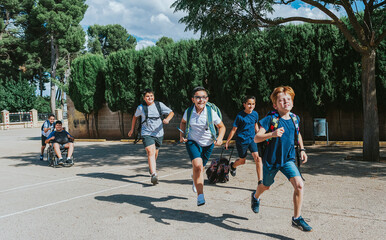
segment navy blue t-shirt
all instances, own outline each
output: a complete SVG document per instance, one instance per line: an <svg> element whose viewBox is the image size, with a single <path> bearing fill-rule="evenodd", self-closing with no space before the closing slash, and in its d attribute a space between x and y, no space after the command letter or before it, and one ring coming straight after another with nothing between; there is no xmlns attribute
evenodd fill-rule
<svg viewBox="0 0 386 240"><path fill-rule="evenodd" d="M258 114L256 111L252 111L249 115L244 111L240 111L237 115L235 120L233 124L233 127L237 127L236 134L236 139L237 143L242 144L248 144L252 142L254 138L255 134L255 124L258 123Z"/></svg>
<svg viewBox="0 0 386 240"><path fill-rule="evenodd" d="M296 131L294 123L291 118L287 120L280 118L278 124L278 128L284 127L284 134L279 138L272 138L269 143L264 153L263 159L263 163L269 168L275 167L278 168L282 166L289 161L295 161L296 156L295 149L295 131ZM269 115L259 121L260 125L268 132L269 128L270 129L272 118L276 116ZM298 123L300 120L297 115Z"/></svg>

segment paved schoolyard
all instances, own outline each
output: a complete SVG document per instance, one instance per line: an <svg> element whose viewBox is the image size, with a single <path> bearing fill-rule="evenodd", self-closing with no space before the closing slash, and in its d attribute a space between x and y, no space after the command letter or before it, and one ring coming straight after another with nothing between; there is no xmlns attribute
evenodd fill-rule
<svg viewBox="0 0 386 240"><path fill-rule="evenodd" d="M247 164L239 168L236 177L226 184L205 185L204 189L207 202L205 206L197 207L195 194L191 191L191 166L184 146L168 144L162 147L158 163L160 184L154 187L150 183L144 149L141 144L114 142L77 142L75 151L76 165L70 168L52 168L38 159L40 146L39 128L0 131L0 239L265 239L383 239L386 234L386 163L371 163L343 159L348 154L360 153L361 149L352 147L333 147L313 146L308 147L310 160L302 169L306 180L304 201L302 214L314 229L312 233L305 233L291 227L290 220L293 212L292 201L292 187L282 174L278 174L276 181L270 191L264 193L259 214L254 214L250 208L250 196L256 185L256 176L254 164L249 160ZM216 148L213 157L219 156L220 148ZM386 156L386 149L382 148L382 155Z"/></svg>

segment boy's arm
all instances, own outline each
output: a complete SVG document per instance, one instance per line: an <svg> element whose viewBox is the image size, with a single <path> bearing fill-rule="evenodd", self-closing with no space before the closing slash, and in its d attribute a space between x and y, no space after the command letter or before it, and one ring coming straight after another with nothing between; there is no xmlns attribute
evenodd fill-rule
<svg viewBox="0 0 386 240"><path fill-rule="evenodd" d="M225 146L226 149L228 149L229 143L231 139L232 139L234 135L237 130L237 127L233 127L231 131L228 136Z"/></svg>
<svg viewBox="0 0 386 240"><path fill-rule="evenodd" d="M164 124L168 124L173 117L174 116L174 112L172 110L168 115L163 121Z"/></svg>
<svg viewBox="0 0 386 240"><path fill-rule="evenodd" d="M67 136L72 142L74 141L74 137L68 132L66 130Z"/></svg>
<svg viewBox="0 0 386 240"><path fill-rule="evenodd" d="M180 124L180 128L183 132L181 132L180 133L180 142L187 142L187 139L184 138L184 133L186 129L186 122L182 117Z"/></svg>
<svg viewBox="0 0 386 240"><path fill-rule="evenodd" d="M128 134L128 135L130 138L133 133L135 128L136 121L138 117L137 117L134 115L133 115L131 127L131 129Z"/></svg>
<svg viewBox="0 0 386 240"><path fill-rule="evenodd" d="M254 142L258 143L261 142L265 141L267 139L275 137L280 137L282 136L284 132L284 128L282 127L277 129L273 132L270 132L266 133L266 130L262 127L261 126L259 130L256 134L254 138Z"/></svg>
<svg viewBox="0 0 386 240"><path fill-rule="evenodd" d="M215 145L220 146L221 146L223 142L223 138L225 134L226 130L226 128L223 122L221 121L220 123L215 126L218 128L219 132L218 136L215 142Z"/></svg>
<svg viewBox="0 0 386 240"><path fill-rule="evenodd" d="M305 151L304 144L301 134L299 133L298 137L298 141L300 149L300 154L302 162L302 164L306 163L308 159L308 157Z"/></svg>
<svg viewBox="0 0 386 240"><path fill-rule="evenodd" d="M259 126L258 123L255 123L255 132L256 134L259 130Z"/></svg>
<svg viewBox="0 0 386 240"><path fill-rule="evenodd" d="M50 141L55 139L54 132L51 132L50 134L45 141L46 144L50 142Z"/></svg>

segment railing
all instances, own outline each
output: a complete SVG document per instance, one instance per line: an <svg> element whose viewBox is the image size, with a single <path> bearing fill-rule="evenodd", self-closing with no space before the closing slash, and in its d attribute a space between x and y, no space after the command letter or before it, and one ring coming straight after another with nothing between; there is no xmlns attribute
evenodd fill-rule
<svg viewBox="0 0 386 240"><path fill-rule="evenodd" d="M32 113L30 112L17 112L15 113L9 113L9 119L10 123L28 122L31 122L32 124Z"/></svg>
<svg viewBox="0 0 386 240"><path fill-rule="evenodd" d="M49 115L51 115L51 113L38 113L38 121L44 121L48 119Z"/></svg>

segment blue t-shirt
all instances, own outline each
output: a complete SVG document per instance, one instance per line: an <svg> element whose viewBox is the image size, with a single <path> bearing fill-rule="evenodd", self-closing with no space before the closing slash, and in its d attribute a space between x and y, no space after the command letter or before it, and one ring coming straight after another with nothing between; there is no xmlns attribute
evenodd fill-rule
<svg viewBox="0 0 386 240"><path fill-rule="evenodd" d="M264 153L263 159L263 163L269 168L275 167L278 168L282 166L289 161L295 161L296 156L295 147L295 133L296 131L294 123L291 118L287 120L280 118L278 124L278 128L284 127L284 133L282 137L272 138L269 143ZM260 125L268 132L269 128L270 129L272 118L276 116L269 115L259 121ZM298 123L300 120L297 115Z"/></svg>
<svg viewBox="0 0 386 240"><path fill-rule="evenodd" d="M254 139L255 133L255 124L258 123L258 114L256 111L252 111L249 115L244 111L240 111L237 115L235 120L233 124L233 127L237 127L236 134L236 142L240 144L247 144L251 143Z"/></svg>

